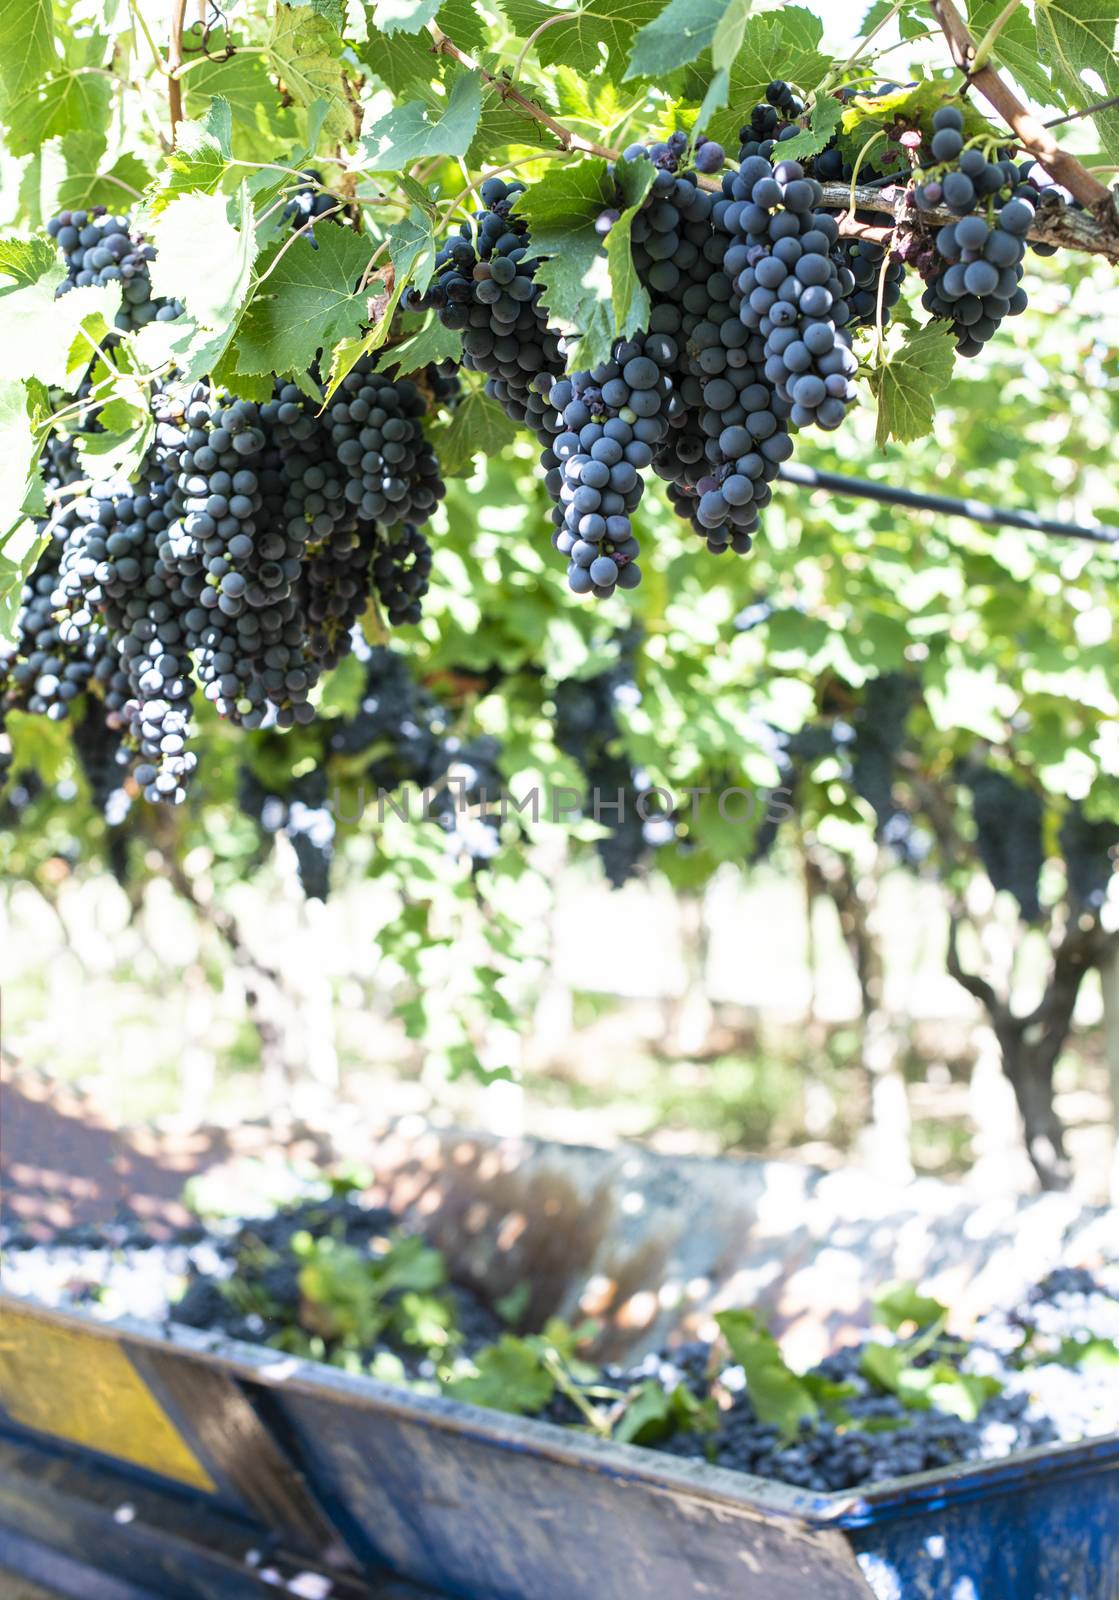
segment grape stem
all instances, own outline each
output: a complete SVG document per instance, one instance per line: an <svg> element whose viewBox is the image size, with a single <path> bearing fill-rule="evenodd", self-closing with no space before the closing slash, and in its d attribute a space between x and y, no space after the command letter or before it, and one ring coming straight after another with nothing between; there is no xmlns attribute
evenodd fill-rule
<svg viewBox="0 0 1119 1600"><path fill-rule="evenodd" d="M1021 0L1009 0L1000 12L981 39L975 50L971 71L975 73L986 67L999 34L1018 8Z"/></svg>
<svg viewBox="0 0 1119 1600"><path fill-rule="evenodd" d="M552 117L526 95L508 78L492 74L472 56L455 45L434 21L427 24L435 52L446 55L461 64L469 71L478 73L484 82L498 91L502 98L518 105L529 117L549 129L566 151L576 150L612 161L618 159L620 152L585 139Z"/></svg>
<svg viewBox="0 0 1119 1600"><path fill-rule="evenodd" d="M995 69L984 60L953 0L930 0L931 8L948 44L955 65L1011 128L1020 144L1062 185L1085 207L1096 212L1102 221L1116 229L1117 221L1114 200L1109 190L1089 173L1078 160L1059 146L1041 122L1026 109ZM995 29L1002 24L1005 14L996 21Z"/></svg>

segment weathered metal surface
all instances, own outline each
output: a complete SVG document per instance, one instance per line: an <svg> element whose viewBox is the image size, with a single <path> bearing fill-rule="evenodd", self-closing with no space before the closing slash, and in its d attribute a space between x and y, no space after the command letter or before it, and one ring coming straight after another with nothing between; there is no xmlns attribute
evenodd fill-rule
<svg viewBox="0 0 1119 1600"><path fill-rule="evenodd" d="M1119 1595L1119 1438L1057 1451L1038 1449L976 1471L929 1474L898 1489L880 1489L869 1494L865 1505L838 1520L848 1531L876 1600L1017 1600L1116 1600Z"/></svg>
<svg viewBox="0 0 1119 1600"><path fill-rule="evenodd" d="M1119 1438L1032 1452L1003 1463L940 1472L856 1494L822 1496L422 1395L189 1330L91 1322L23 1303L15 1314L48 1330L62 1326L117 1345L137 1374L181 1368L172 1388L202 1395L215 1374L241 1392L361 1564L360 1584L386 1581L386 1567L422 1594L478 1600L869 1600L1119 1600ZM268 1534L269 1524L229 1513L219 1489L208 1496L61 1443L30 1472L17 1454L35 1443L28 1434L0 1448L0 1527L49 1547L80 1551L96 1570L125 1580L151 1586L151 1600L250 1600L260 1586L244 1562L249 1541ZM208 1459L195 1415L170 1411L198 1459ZM347 1575L332 1567L336 1600L349 1594ZM150 1600L144 1595L105 1591L105 1600ZM119 1519L123 1485L132 1514ZM0 1321L11 1306L0 1296Z"/></svg>
<svg viewBox="0 0 1119 1600"><path fill-rule="evenodd" d="M132 1347L129 1356L134 1369L182 1432L197 1440L200 1452L211 1465L215 1475L258 1520L281 1538L285 1548L314 1557L335 1571L355 1571L358 1563L307 1483L261 1420L241 1385L220 1367L179 1360L176 1354L159 1349Z"/></svg>
<svg viewBox="0 0 1119 1600"><path fill-rule="evenodd" d="M198 1489L214 1490L214 1480L116 1343L96 1336L82 1323L47 1322L8 1303L0 1317L0 1405L15 1422L79 1446L90 1448Z"/></svg>

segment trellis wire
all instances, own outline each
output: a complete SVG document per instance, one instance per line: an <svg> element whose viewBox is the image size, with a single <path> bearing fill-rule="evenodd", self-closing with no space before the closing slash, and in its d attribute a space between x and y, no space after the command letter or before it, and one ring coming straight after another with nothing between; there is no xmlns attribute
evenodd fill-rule
<svg viewBox="0 0 1119 1600"><path fill-rule="evenodd" d="M1077 539L1107 546L1119 546L1119 528L1107 525L1086 526L1058 520L1042 518L1031 512L993 506L975 500L925 493L821 470L790 462L781 466L778 476L781 480L803 487L824 489L833 493L916 509L935 511L963 517L982 524L1010 526L1054 536Z"/></svg>

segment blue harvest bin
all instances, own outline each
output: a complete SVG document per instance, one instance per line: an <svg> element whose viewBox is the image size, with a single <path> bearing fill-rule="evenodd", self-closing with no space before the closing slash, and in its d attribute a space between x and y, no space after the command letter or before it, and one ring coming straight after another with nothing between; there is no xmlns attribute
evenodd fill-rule
<svg viewBox="0 0 1119 1600"><path fill-rule="evenodd" d="M271 1592L237 1550L296 1552L308 1574L333 1587L288 1591L336 1596L455 1596L462 1600L921 1600L1119 1600L1119 1437L1029 1452L997 1463L940 1471L854 1493L818 1496L728 1471L409 1391L187 1329L95 1320L0 1296L0 1563L28 1570L27 1549L88 1562L88 1586L60 1592L137 1600L232 1600ZM102 1587L105 1577L141 1551L148 1566L129 1571L127 1588ZM144 1588L158 1559L157 1585ZM133 1513L120 1519L121 1494Z"/></svg>

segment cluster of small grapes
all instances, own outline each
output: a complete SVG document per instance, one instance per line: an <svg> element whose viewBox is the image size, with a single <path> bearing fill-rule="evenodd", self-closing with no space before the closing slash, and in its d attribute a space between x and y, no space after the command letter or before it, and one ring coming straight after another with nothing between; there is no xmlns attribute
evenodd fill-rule
<svg viewBox="0 0 1119 1600"><path fill-rule="evenodd" d="M148 800L181 801L197 758L185 748L190 730L190 704L193 688L179 579L161 556L160 545L178 508L177 473L183 422L181 403L165 396L155 441L134 487L126 482L94 485L88 498L88 513L55 599L59 605L74 604L76 589L84 605L104 618L116 657L116 667L104 690L106 721L124 732L128 747L139 757L133 774Z"/></svg>
<svg viewBox="0 0 1119 1600"><path fill-rule="evenodd" d="M5 704L55 721L67 717L73 703L95 678L104 684L112 674L113 656L107 631L85 606L61 613L53 600L73 536L82 518L82 499L65 497L65 490L82 475L71 442L53 434L45 446L40 463L44 484L58 508L40 523L40 531L47 541L39 561L24 584L15 621L14 643L4 664Z"/></svg>
<svg viewBox="0 0 1119 1600"><path fill-rule="evenodd" d="M486 735L465 743L453 733L444 707L418 682L405 657L385 646L370 647L358 640L354 651L365 667L365 682L356 714L323 722L311 733L321 738L314 766L279 791L261 781L254 770L243 767L239 783L240 808L268 834L282 833L293 844L306 894L326 900L338 821L329 800L330 758L344 757L346 773L361 795L391 796L408 786L424 796L424 817L446 833L449 848L479 867L493 856L499 843L496 801L501 789L498 741ZM280 772L287 766L269 734L264 734L256 747L261 767ZM485 801L493 810L483 817L468 814ZM363 773L356 758L370 757Z"/></svg>
<svg viewBox="0 0 1119 1600"><path fill-rule="evenodd" d="M1023 919L1029 923L1040 917L1040 879L1045 857L1043 804L1034 790L994 767L982 766L965 773L965 780L971 791L977 854L995 890L1009 892L1017 902Z"/></svg>
<svg viewBox="0 0 1119 1600"><path fill-rule="evenodd" d="M120 822L127 812L129 802L122 788L131 763L119 728L110 726L103 715L98 701L89 695L73 724L73 746L88 787L91 801L95 809L104 813L110 822Z"/></svg>
<svg viewBox="0 0 1119 1600"><path fill-rule="evenodd" d="M284 503L285 474L271 469L266 457L269 430L257 404L223 397L200 383L190 395L185 414L186 430L176 476L183 514L172 524L159 549L164 562L179 577L186 608L182 617L189 649L196 654L202 690L222 715L249 728L262 726L271 704L296 721L310 721L313 713L306 699L313 680L305 665L305 636L296 593L310 524ZM289 461L290 481L309 493L307 459L297 453Z"/></svg>
<svg viewBox="0 0 1119 1600"><path fill-rule="evenodd" d="M1080 804L1072 804L1062 822L1059 837L1061 852L1065 864L1069 898L1073 904L1091 912L1098 912L1107 898L1113 875L1119 862L1119 825L1108 820L1094 821L1087 818Z"/></svg>
<svg viewBox="0 0 1119 1600"><path fill-rule="evenodd" d="M969 357L979 352L1006 316L1019 314L1027 307L1027 294L1021 286L1026 237L1035 219L1037 192L1008 157L991 161L980 147L964 144L962 115L955 106L943 106L935 114L930 152L936 165L919 174L914 201L921 212L945 206L960 218L937 231L934 250L924 263L927 284L921 304L936 317L951 321L959 353Z"/></svg>
<svg viewBox="0 0 1119 1600"><path fill-rule="evenodd" d="M216 394L205 384L154 395L155 439L135 481L99 482L51 519L52 537L24 592L15 656L5 667L5 702L58 718L86 688L98 695L108 726L124 733L146 798L181 800L196 758L186 748L194 675L222 715L248 728L309 723L315 715L309 697L323 669L336 665L353 645L353 626L375 588L393 624L417 621L431 568L431 551L414 524L430 515L442 491L437 464L419 429L423 400L412 383L386 384L363 366L351 374L339 400L324 414L294 385L279 383L265 406ZM50 470L60 483L79 469L64 441ZM357 445L357 461L339 461L348 443Z"/></svg>
<svg viewBox="0 0 1119 1600"><path fill-rule="evenodd" d="M637 638L623 639L618 665L591 678L562 680L555 689L555 738L558 748L578 763L585 779L588 795L605 798L601 820L608 830L595 846L607 878L613 888L621 888L637 875L655 848L674 836L672 819L656 816L650 808L646 819L637 811L637 802L647 782L620 748L619 709L637 703L641 696L633 676L632 647ZM614 803L622 796L622 810Z"/></svg>
<svg viewBox="0 0 1119 1600"><path fill-rule="evenodd" d="M785 160L772 167L761 155L747 158L729 185L733 203L723 212L722 223L738 239L737 249L727 255L728 270L738 269L734 287L741 298L739 314L744 325L764 339L764 374L794 427L814 425L832 431L842 423L855 394L852 380L858 365L847 329L851 313L846 297L854 287L853 274L834 259L839 229L833 217L817 209L823 193L817 180L805 176L801 163ZM782 459L792 452L790 444L781 444Z"/></svg>
<svg viewBox="0 0 1119 1600"><path fill-rule="evenodd" d="M416 524L428 521L445 490L435 455L420 425L427 406L417 386L409 380L390 381L375 371L375 361L365 356L346 376L327 412L333 449L347 476L345 498L356 506L363 520L389 527L405 522Z"/></svg>
<svg viewBox="0 0 1119 1600"><path fill-rule="evenodd" d="M676 343L667 334L651 333L640 339L617 342L611 360L590 371L576 372L553 385L549 398L556 415L557 432L549 452L558 462L545 479L558 501L554 511L553 546L568 559L568 582L574 593L609 597L618 586L628 590L640 584L639 549L629 520L643 493L641 470L652 463L654 448L667 429L666 411L672 387L668 375L679 357Z"/></svg>
<svg viewBox="0 0 1119 1600"><path fill-rule="evenodd" d="M805 112L804 104L789 85L782 80L772 80L766 88L764 100L754 105L748 121L739 130L739 163L755 156L772 161L780 143L796 136L800 131L799 119ZM817 172L821 179L840 174Z"/></svg>
<svg viewBox="0 0 1119 1600"><path fill-rule="evenodd" d="M315 237L314 226L316 219L327 217L337 221L342 221L341 206L337 198L324 188L322 173L314 169L307 169L299 174L303 182L283 207L282 218L295 231L300 231L314 249L318 249L318 242Z"/></svg>
<svg viewBox="0 0 1119 1600"><path fill-rule="evenodd" d="M379 600L392 626L419 623L422 610L422 599L428 590L433 558L430 543L414 525L406 524L401 528L386 532L378 546L372 562L373 581Z"/></svg>
<svg viewBox="0 0 1119 1600"><path fill-rule="evenodd" d="M182 306L176 301L152 297L149 264L155 257L155 248L130 231L129 218L109 214L104 206L96 206L88 210L63 211L48 221L47 230L66 258L68 275L57 291L59 295L78 287L120 282L123 296L115 321L121 332L139 328L154 320L172 320L182 314Z"/></svg>
<svg viewBox="0 0 1119 1600"><path fill-rule="evenodd" d="M492 177L478 189L484 208L463 224L436 255L435 276L424 294L408 288L400 302L405 311L434 307L444 327L463 332L463 366L486 374L486 391L516 423L528 426L546 446L549 438L544 427L549 389L565 370L560 333L550 327L534 275L538 260L532 251L527 223L512 211L516 198L526 186Z"/></svg>
<svg viewBox="0 0 1119 1600"><path fill-rule="evenodd" d="M262 782L250 767L242 766L238 778L238 804L243 814L252 819L268 835L282 834L291 842L301 886L306 897L325 902L328 897L336 831L335 817L327 801L327 776L325 768L318 766L292 779L287 794L280 796Z"/></svg>
<svg viewBox="0 0 1119 1600"><path fill-rule="evenodd" d="M848 296L852 327L877 323L880 307L883 326L900 297L906 269L898 254L872 239L839 240L837 265L849 268L855 283ZM766 99L753 108L749 122L740 129L740 163L758 155L772 161L780 159L779 145L800 133L804 106L786 82L776 80L767 87ZM847 182L853 175L834 138L825 149L811 158L806 168L820 182ZM884 166L868 160L860 169L861 182L908 181L908 167L902 149L888 142L885 148L889 157ZM856 220L872 223L880 220L875 213L856 211ZM893 85L881 85L872 93L885 94Z"/></svg>
<svg viewBox="0 0 1119 1600"><path fill-rule="evenodd" d="M676 345L677 357L670 374L673 389L664 412L668 425L654 454L653 469L668 482L670 500L680 516L691 522L713 552L749 550L758 511L770 495L760 456L737 467L753 440L742 428L750 410L768 402L768 391L757 387L758 374L747 350L750 335L733 312L733 283L724 266L730 236L716 224L722 202L697 184L695 171L679 172L676 134L662 145L629 147L629 159L649 158L658 169L643 209L635 219L635 264L651 301L650 331ZM726 164L722 146L708 139L696 145L695 166L711 174Z"/></svg>

